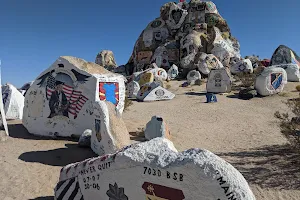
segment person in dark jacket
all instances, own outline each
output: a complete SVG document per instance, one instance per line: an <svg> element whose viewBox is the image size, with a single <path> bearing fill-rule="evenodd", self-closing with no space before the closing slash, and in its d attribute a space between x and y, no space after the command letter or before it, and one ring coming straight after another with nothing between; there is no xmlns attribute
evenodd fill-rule
<svg viewBox="0 0 300 200"><path fill-rule="evenodd" d="M50 114L48 118L52 118L55 116L62 116L69 117L68 114L68 110L69 104L66 96L63 90L63 84L65 83L58 81L56 81L56 85L55 90L52 94L49 101Z"/></svg>

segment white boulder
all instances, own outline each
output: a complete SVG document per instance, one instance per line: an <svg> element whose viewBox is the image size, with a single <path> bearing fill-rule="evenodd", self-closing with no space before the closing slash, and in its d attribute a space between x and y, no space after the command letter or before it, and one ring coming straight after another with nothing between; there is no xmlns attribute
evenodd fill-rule
<svg viewBox="0 0 300 200"><path fill-rule="evenodd" d="M255 88L259 94L263 96L267 96L279 93L283 91L285 84L287 84L287 74L285 70L283 68L271 66L264 69L264 70L257 78L255 84Z"/></svg>
<svg viewBox="0 0 300 200"><path fill-rule="evenodd" d="M94 126L94 121L101 116L96 115L96 111L106 106L105 102L108 101L113 103L118 114L121 114L124 108L125 94L125 86L123 76L112 73L100 66L94 63L88 62L78 58L68 56L64 56L58 58L54 63L37 78L27 92L25 99L25 103L23 117L23 123L29 132L33 134L45 136L60 136L69 137L72 135L80 136L85 130Z"/></svg>
<svg viewBox="0 0 300 200"><path fill-rule="evenodd" d="M149 122L147 123L145 131L144 130L145 138L148 140L155 139L153 138L161 137L165 138L170 139L170 132L168 126L165 121L164 121L162 117L158 116L153 116Z"/></svg>
<svg viewBox="0 0 300 200"><path fill-rule="evenodd" d="M23 115L24 101L24 96L19 92L17 88L10 84L5 84L7 85L2 86L2 97L4 106L4 110L6 117L6 119L22 119Z"/></svg>
<svg viewBox="0 0 300 200"><path fill-rule="evenodd" d="M200 72L196 71L197 70L194 70L190 71L187 75L187 82L192 85L194 85L196 81L201 80L201 76Z"/></svg>
<svg viewBox="0 0 300 200"><path fill-rule="evenodd" d="M156 138L151 141L132 145L127 147L115 154L89 159L78 163L67 165L61 170L59 181L55 188L55 199L67 200L72 199L80 199L91 200L98 199L129 200L153 199L204 200L232 199L245 200L255 200L255 197L250 188L247 182L240 172L224 160L207 150L193 149L178 153L171 141L161 138Z"/></svg>
<svg viewBox="0 0 300 200"><path fill-rule="evenodd" d="M238 62L230 67L230 70L232 74L237 74L242 72L247 73L253 73L253 69L252 62L248 59L244 59L239 61Z"/></svg>
<svg viewBox="0 0 300 200"><path fill-rule="evenodd" d="M173 64L168 71L168 79L173 80L178 76L179 72L178 67L174 64Z"/></svg>
<svg viewBox="0 0 300 200"><path fill-rule="evenodd" d="M153 101L166 100L170 100L174 98L175 96L175 94L174 94L162 87L161 87L159 83L155 82L151 83L148 83L143 85L139 91L137 95L137 99L141 101Z"/></svg>
<svg viewBox="0 0 300 200"><path fill-rule="evenodd" d="M209 74L207 82L206 89L208 93L227 93L231 91L231 85L232 83L230 73L224 68L220 69L213 69Z"/></svg>
<svg viewBox="0 0 300 200"><path fill-rule="evenodd" d="M198 70L202 73L206 75L208 75L212 69L220 69L224 67L223 65L216 56L212 54L200 53L200 54L196 62L198 67Z"/></svg>
<svg viewBox="0 0 300 200"><path fill-rule="evenodd" d="M140 86L138 82L134 81L130 81L132 82L128 83L127 87L128 91L128 97L131 98L136 98L137 95L139 90L140 90Z"/></svg>

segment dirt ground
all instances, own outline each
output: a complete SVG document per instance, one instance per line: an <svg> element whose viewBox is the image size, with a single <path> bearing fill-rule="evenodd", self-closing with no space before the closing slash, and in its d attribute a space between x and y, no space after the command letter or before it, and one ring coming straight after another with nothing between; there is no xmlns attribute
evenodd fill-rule
<svg viewBox="0 0 300 200"><path fill-rule="evenodd" d="M206 104L205 86L195 86L187 88L178 87L182 82L175 81L170 83L169 89L176 94L175 99L168 101L144 103L135 101L123 115L126 124L131 135L132 142L139 142L144 139L135 136L138 128L143 128L153 115L160 115L166 120L171 131L172 140L179 151L191 148L201 148L209 150L228 161L243 174L258 200L300 200L300 173L299 156L287 146L287 141L281 134L274 116L275 111L287 112L287 108L283 101L300 96L295 90L296 83L288 83L284 94L261 98L257 98L247 101L238 99L235 93L224 95L217 95L218 103ZM89 149L78 148L76 141L63 139L55 140L31 136L22 125L20 121L9 121L10 137L0 142L0 199L7 200L15 199L20 200L28 199L41 200L53 200L54 188L58 180L61 167L74 162L80 161L96 155Z"/></svg>

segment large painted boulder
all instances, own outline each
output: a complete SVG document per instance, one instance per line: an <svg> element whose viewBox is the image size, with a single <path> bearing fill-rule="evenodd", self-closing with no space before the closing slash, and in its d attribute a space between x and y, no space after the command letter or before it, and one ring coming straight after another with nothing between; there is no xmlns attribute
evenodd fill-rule
<svg viewBox="0 0 300 200"><path fill-rule="evenodd" d="M114 153L124 147L130 144L129 133L124 122L121 117L117 115L113 104L109 102L105 102L105 104L99 104L100 106L95 110L95 114L98 118L94 118L94 124L92 127L91 148L96 154L101 155Z"/></svg>
<svg viewBox="0 0 300 200"><path fill-rule="evenodd" d="M220 68L222 69L217 69L211 70L210 74L209 74L207 82L206 89L208 93L227 93L231 91L231 83L232 85L231 76L229 72L228 72L226 68Z"/></svg>
<svg viewBox="0 0 300 200"><path fill-rule="evenodd" d="M223 65L216 56L212 55L214 54L199 53L196 57L196 63L199 71L204 74L207 75L209 74L212 69L220 69L224 67Z"/></svg>
<svg viewBox="0 0 300 200"><path fill-rule="evenodd" d="M192 70L198 68L194 62L196 54L201 52L209 54L214 54L221 61L224 66L228 67L230 59L230 57L240 57L240 46L237 40L232 36L227 22L223 19L214 3L210 1L191 0L177 3L173 2L165 3L160 10L160 16L147 25L140 35L136 42L131 56L126 66L131 67L131 71L143 71L150 64L154 62L160 67L168 70L174 63L178 68Z"/></svg>
<svg viewBox="0 0 300 200"><path fill-rule="evenodd" d="M110 71L113 71L118 67L116 62L114 56L113 52L109 50L105 50L101 51L101 52L97 54L95 61L95 63L101 66L102 66L106 69Z"/></svg>
<svg viewBox="0 0 300 200"><path fill-rule="evenodd" d="M2 86L2 94L5 116L6 114L6 119L22 119L23 115L24 103L24 97L21 92L17 90L17 88L10 84L5 84L7 85Z"/></svg>
<svg viewBox="0 0 300 200"><path fill-rule="evenodd" d="M147 142L135 144L127 147L115 154L107 155L102 157L92 158L81 162L68 165L61 169L59 181L55 188L55 199L66 200L84 199L89 200L99 199L126 200L156 199L163 200L219 200L223 199L250 200L256 199L247 182L240 172L231 165L216 155L206 150L196 149L192 149L179 153L175 148L172 142L166 139L161 138L157 138Z"/></svg>
<svg viewBox="0 0 300 200"><path fill-rule="evenodd" d="M100 117L95 115L95 111L100 109L101 105L108 101L113 103L119 115L123 113L125 97L125 86L123 76L114 74L108 71L102 67L94 63L88 62L78 58L68 56L64 56L58 58L50 67L39 75L27 92L25 99L25 103L23 117L23 123L30 133L45 136L63 136L68 137L74 135L80 136L84 131L94 126L94 120Z"/></svg>
<svg viewBox="0 0 300 200"><path fill-rule="evenodd" d="M156 82L152 82L154 83L148 83L142 86L139 91L136 98L141 101L155 101L166 100L170 100L174 98L176 96L173 93L160 86L160 84Z"/></svg>
<svg viewBox="0 0 300 200"><path fill-rule="evenodd" d="M249 59L245 59L243 60L242 60L238 62L230 67L230 70L232 74L245 73L253 73L253 67L251 61Z"/></svg>
<svg viewBox="0 0 300 200"><path fill-rule="evenodd" d="M265 68L263 72L257 77L255 84L255 88L259 94L263 96L267 96L279 93L283 91L284 87L287 82L287 75L286 71L282 68L276 67L267 67L269 68Z"/></svg>
<svg viewBox="0 0 300 200"><path fill-rule="evenodd" d="M300 58L293 50L286 46L282 45L280 45L275 51L272 56L270 64L270 66L278 65L293 64L297 64L300 68Z"/></svg>

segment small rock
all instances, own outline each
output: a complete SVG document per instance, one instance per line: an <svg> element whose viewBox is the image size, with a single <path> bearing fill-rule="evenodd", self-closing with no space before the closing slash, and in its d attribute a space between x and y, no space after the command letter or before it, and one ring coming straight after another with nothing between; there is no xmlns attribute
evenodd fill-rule
<svg viewBox="0 0 300 200"><path fill-rule="evenodd" d="M148 140L155 139L153 138L161 137L165 138L170 139L170 133L167 125L164 121L162 117L158 116L153 116L150 122L147 123L145 131L145 138Z"/></svg>
<svg viewBox="0 0 300 200"><path fill-rule="evenodd" d="M91 144L91 140L92 130L88 129L86 129L80 137L78 143L80 147L90 147Z"/></svg>

